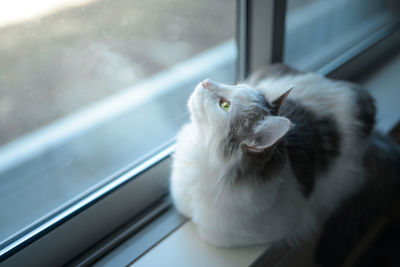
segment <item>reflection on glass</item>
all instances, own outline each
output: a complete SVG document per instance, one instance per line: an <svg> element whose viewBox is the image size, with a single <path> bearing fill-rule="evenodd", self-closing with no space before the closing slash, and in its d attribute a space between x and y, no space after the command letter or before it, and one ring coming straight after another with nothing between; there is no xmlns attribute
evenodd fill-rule
<svg viewBox="0 0 400 267"><path fill-rule="evenodd" d="M347 50L385 26L389 24L395 20L395 15L390 7L396 2L392 0L340 0L336 1L322 0L289 0L286 18L285 44L284 51L284 61L289 64L305 70L317 70Z"/></svg>
<svg viewBox="0 0 400 267"><path fill-rule="evenodd" d="M38 220L72 202L85 192L107 181L106 178L174 136L186 118L186 98L196 83L207 77L229 82L234 82L234 65L236 50L233 40L234 34L234 1L210 1L153 0L145 1L113 0L47 0L29 1L0 1L0 182L0 244Z"/></svg>

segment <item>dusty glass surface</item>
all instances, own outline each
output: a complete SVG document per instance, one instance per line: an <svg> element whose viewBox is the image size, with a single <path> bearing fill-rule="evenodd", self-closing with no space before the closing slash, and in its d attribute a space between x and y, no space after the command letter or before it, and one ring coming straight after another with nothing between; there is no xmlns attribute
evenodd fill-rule
<svg viewBox="0 0 400 267"><path fill-rule="evenodd" d="M236 47L233 39L235 34L235 1L226 0L216 1L151 0L141 1L117 0L49 0L27 1L0 1L0 183L0 244L30 226L64 207L95 186L106 182L106 178L173 137L187 118L186 101L195 84L208 77L230 83L234 82Z"/></svg>
<svg viewBox="0 0 400 267"><path fill-rule="evenodd" d="M387 25L393 22L399 14L399 6L398 1L392 0L339 0L335 1L325 0L288 0L286 19L285 32L284 61L289 64L304 70L317 70L326 64L372 35Z"/></svg>

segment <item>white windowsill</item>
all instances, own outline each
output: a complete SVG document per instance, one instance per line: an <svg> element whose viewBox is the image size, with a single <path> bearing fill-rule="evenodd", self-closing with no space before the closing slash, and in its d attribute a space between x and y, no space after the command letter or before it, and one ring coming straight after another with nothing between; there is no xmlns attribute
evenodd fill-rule
<svg viewBox="0 0 400 267"><path fill-rule="evenodd" d="M268 246L264 245L236 248L231 249L225 248L217 248L201 240L195 225L192 221L188 221L147 253L131 265L132 267L163 266L188 266L197 267L195 266L220 267L248 266L253 262L267 250Z"/></svg>

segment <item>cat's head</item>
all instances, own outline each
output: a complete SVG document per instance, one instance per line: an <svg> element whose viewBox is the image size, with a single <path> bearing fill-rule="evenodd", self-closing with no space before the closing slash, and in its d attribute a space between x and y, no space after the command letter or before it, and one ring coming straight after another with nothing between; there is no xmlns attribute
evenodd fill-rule
<svg viewBox="0 0 400 267"><path fill-rule="evenodd" d="M226 85L207 79L198 85L190 97L188 105L191 113L192 120L196 125L205 141L212 140L212 143L220 147L218 149L226 154L230 154L238 152L260 153L277 144L288 131L291 125L290 121L286 118L279 115L279 108L289 94L290 90L271 103L267 101L263 93L259 90L250 87L244 84L233 86Z"/></svg>

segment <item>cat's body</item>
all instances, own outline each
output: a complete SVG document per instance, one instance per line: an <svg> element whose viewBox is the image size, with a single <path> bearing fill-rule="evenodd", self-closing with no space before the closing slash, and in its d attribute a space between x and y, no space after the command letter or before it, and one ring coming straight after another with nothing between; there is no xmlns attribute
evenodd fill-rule
<svg viewBox="0 0 400 267"><path fill-rule="evenodd" d="M363 156L370 143L370 137L374 123L375 110L372 98L356 85L340 81L334 81L312 73L303 73L278 65L269 68L266 73L255 75L245 84L234 86L223 85L207 80L198 85L190 99L191 122L184 127L178 136L171 180L171 191L175 204L179 211L195 222L202 237L216 246L233 246L284 241L293 242L309 237L320 229L328 217L347 199L365 184Z"/></svg>

